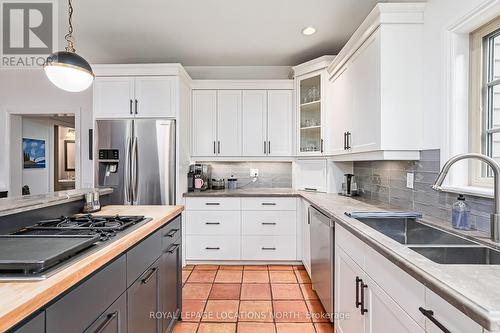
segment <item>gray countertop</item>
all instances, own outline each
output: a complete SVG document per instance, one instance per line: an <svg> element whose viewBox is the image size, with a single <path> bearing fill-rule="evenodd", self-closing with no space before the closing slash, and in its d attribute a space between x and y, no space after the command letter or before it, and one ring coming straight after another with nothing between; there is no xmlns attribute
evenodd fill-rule
<svg viewBox="0 0 500 333"><path fill-rule="evenodd" d="M370 211L393 210L398 208L363 201L332 194L298 191L291 189L251 189L247 190L191 192L186 194L187 197L201 197L214 196L219 197L238 196L242 197L249 196L300 196L322 211L378 252L437 294L446 300L489 331L500 331L500 265L446 265L438 264L422 256L379 232L356 220L345 215L345 212L356 211ZM423 222L449 231L490 246L500 248L489 240L487 234L478 231L460 232L452 229L447 221L429 219L424 216Z"/></svg>
<svg viewBox="0 0 500 333"><path fill-rule="evenodd" d="M83 199L85 194L86 193L94 189L75 189L77 190L72 190L53 192L37 195L31 195L15 197L1 198L0 201L0 216L10 215L25 211L38 209ZM100 188L99 191L102 196L113 192L112 188Z"/></svg>
<svg viewBox="0 0 500 333"><path fill-rule="evenodd" d="M209 190L203 191L187 192L182 195L185 197L260 197L264 196L273 197L280 197L300 196L299 192L293 189L289 188L248 188L250 189L222 190Z"/></svg>

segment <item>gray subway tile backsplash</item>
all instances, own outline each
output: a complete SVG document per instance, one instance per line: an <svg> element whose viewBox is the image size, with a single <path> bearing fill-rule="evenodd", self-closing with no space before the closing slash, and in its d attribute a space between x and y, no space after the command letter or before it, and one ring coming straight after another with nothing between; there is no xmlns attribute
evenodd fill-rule
<svg viewBox="0 0 500 333"><path fill-rule="evenodd" d="M238 187L244 186L244 188L292 188L292 162L210 162L212 170L212 178L222 178L226 179L233 176L238 179ZM259 176L257 182L252 182L252 178L250 176L250 169L259 169Z"/></svg>
<svg viewBox="0 0 500 333"><path fill-rule="evenodd" d="M440 150L426 150L421 152L421 159L417 161L366 161L354 162L354 174L356 175L361 197L398 207L407 210L413 210L440 219L451 220L451 206L456 200L457 194L434 191L431 187L438 175L440 168ZM489 232L489 215L493 212L494 204L492 199L466 195L466 200L471 207L471 215L477 229L485 232ZM406 176L408 172L414 172L414 189L407 189L406 184Z"/></svg>

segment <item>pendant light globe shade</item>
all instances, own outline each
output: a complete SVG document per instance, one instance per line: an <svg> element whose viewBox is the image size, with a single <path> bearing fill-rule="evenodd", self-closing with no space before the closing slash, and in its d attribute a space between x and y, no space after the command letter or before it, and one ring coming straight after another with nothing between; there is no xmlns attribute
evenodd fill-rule
<svg viewBox="0 0 500 333"><path fill-rule="evenodd" d="M50 54L44 66L44 70L48 78L54 85L63 90L71 92L80 92L89 88L93 81L95 76L90 65L85 59L73 52L65 51L60 51Z"/></svg>

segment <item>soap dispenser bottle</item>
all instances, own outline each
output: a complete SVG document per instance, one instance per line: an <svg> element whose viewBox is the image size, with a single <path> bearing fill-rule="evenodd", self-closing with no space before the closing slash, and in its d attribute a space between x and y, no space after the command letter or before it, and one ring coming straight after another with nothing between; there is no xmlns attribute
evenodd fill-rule
<svg viewBox="0 0 500 333"><path fill-rule="evenodd" d="M457 229L464 230L472 230L472 225L470 215L470 209L469 205L465 201L464 195L460 194L457 199L457 201L453 204L452 209L452 226Z"/></svg>

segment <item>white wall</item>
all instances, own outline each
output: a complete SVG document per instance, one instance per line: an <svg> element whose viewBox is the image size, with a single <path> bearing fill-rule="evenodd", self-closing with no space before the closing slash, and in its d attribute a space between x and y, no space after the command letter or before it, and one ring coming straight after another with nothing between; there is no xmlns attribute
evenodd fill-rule
<svg viewBox="0 0 500 333"><path fill-rule="evenodd" d="M30 194L41 194L49 192L52 188L51 183L51 175L53 172L52 158L53 150L49 148L53 146L53 136L51 124L48 120L43 119L23 118L22 123L22 138L36 139L45 141L45 161L46 165L45 168L22 169L22 186L28 185L30 189Z"/></svg>
<svg viewBox="0 0 500 333"><path fill-rule="evenodd" d="M0 133L3 142L0 146L0 156L5 157L10 152L7 144L9 140L9 128L7 112L15 114L60 113L72 113L81 109L81 118L80 122L81 130L80 154L81 162L81 186L92 185L92 162L88 158L88 129L92 127L92 89L79 93L70 93L62 91L51 84L45 76L42 69L31 70L17 69L2 69L0 73ZM9 158L0 158L0 188L9 186Z"/></svg>
<svg viewBox="0 0 500 333"><path fill-rule="evenodd" d="M463 17L479 6L491 2L491 0L428 0L425 14L424 35L424 108L424 136L423 149L433 149L442 148L442 131L447 120L444 116L446 108L446 85L445 85L447 73L446 60L447 55L446 40L446 32Z"/></svg>

